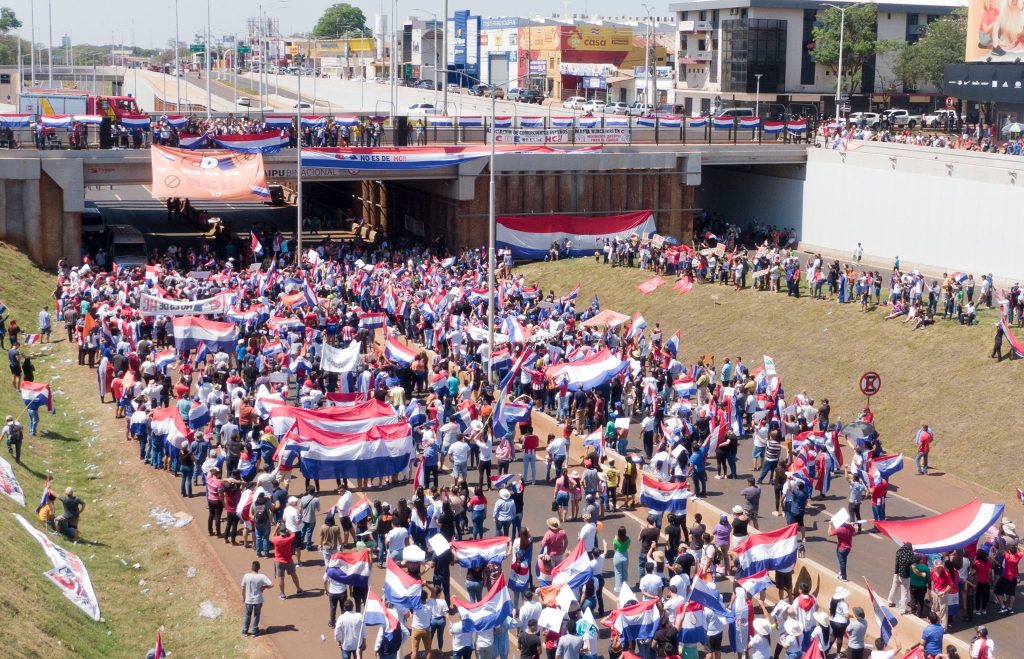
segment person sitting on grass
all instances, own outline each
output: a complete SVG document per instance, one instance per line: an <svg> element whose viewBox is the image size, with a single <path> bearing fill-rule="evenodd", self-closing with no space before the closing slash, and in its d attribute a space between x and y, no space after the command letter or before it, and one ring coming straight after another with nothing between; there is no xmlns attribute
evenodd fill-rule
<svg viewBox="0 0 1024 659"><path fill-rule="evenodd" d="M892 319L907 313L906 305L902 301L898 301L894 303L892 310L888 315L884 317L884 320Z"/></svg>
<svg viewBox="0 0 1024 659"><path fill-rule="evenodd" d="M916 330L929 325L934 324L934 318L931 312L926 312L919 315L912 324L912 330Z"/></svg>

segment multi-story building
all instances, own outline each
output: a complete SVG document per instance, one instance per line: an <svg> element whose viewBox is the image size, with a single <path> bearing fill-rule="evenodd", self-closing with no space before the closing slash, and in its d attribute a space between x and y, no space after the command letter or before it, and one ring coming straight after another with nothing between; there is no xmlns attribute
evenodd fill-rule
<svg viewBox="0 0 1024 659"><path fill-rule="evenodd" d="M675 102L684 106L687 113L706 113L722 107L760 105L762 114L786 111L830 113L834 111L837 84L836 71L815 61L813 30L828 5L812 0L687 0L670 4L677 21ZM966 0L878 0L877 5L877 37L879 41L899 39L912 43L925 33L928 23L966 4ZM888 104L894 94L905 94L907 103L928 103L937 90L923 86L909 94L894 82L891 56L874 56L864 65L861 86L855 90L853 109L867 110L871 103ZM839 6L853 6L847 2L834 2Z"/></svg>

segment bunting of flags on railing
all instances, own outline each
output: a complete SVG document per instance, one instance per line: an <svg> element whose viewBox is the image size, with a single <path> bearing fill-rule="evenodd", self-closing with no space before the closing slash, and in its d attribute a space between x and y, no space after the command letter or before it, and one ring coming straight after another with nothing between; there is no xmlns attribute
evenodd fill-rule
<svg viewBox="0 0 1024 659"><path fill-rule="evenodd" d="M614 116L610 117L605 117L605 127L629 127L629 119L626 117L617 117Z"/></svg>
<svg viewBox="0 0 1024 659"><path fill-rule="evenodd" d="M0 126L9 127L28 127L31 123L32 116L28 114L0 114Z"/></svg>
<svg viewBox="0 0 1024 659"><path fill-rule="evenodd" d="M805 132L806 128L806 121L801 119L802 120L793 120L788 123L788 131L791 133L797 134Z"/></svg>
<svg viewBox="0 0 1024 659"><path fill-rule="evenodd" d="M428 124L433 127L445 127L449 128L454 126L454 118L447 116L428 116Z"/></svg>
<svg viewBox="0 0 1024 659"><path fill-rule="evenodd" d="M303 116L301 119L301 124L303 128L318 128L326 125L326 117L320 116L308 116L310 117Z"/></svg>
<svg viewBox="0 0 1024 659"><path fill-rule="evenodd" d="M660 118L659 122L661 127L668 128L681 128L681 118L677 116L666 116Z"/></svg>
<svg viewBox="0 0 1024 659"><path fill-rule="evenodd" d="M724 130L731 129L734 125L734 118L727 116L716 116L713 121L714 128L720 130Z"/></svg>
<svg viewBox="0 0 1024 659"><path fill-rule="evenodd" d="M483 127L483 118L479 116L470 116L462 117L461 115L458 119L458 125L461 127Z"/></svg>
<svg viewBox="0 0 1024 659"><path fill-rule="evenodd" d="M355 116L334 116L334 123L343 126L353 126L358 125L360 121L359 117Z"/></svg>
<svg viewBox="0 0 1024 659"><path fill-rule="evenodd" d="M494 116L493 119L493 126L496 128L511 128L512 124L512 116Z"/></svg>
<svg viewBox="0 0 1024 659"><path fill-rule="evenodd" d="M703 117L690 118L689 123L689 127L697 128L698 127L704 127L708 125L708 118L705 116L701 116Z"/></svg>
<svg viewBox="0 0 1024 659"><path fill-rule="evenodd" d="M544 125L544 118L540 116L524 116L519 118L519 127L528 128L542 128Z"/></svg>
<svg viewBox="0 0 1024 659"><path fill-rule="evenodd" d="M777 134L782 132L784 128L784 122L780 121L765 121L763 127L763 133L768 134Z"/></svg>
<svg viewBox="0 0 1024 659"><path fill-rule="evenodd" d="M761 122L759 117L741 117L739 120L739 124L741 128L749 129L753 129L758 127Z"/></svg>
<svg viewBox="0 0 1024 659"><path fill-rule="evenodd" d="M567 116L554 116L549 119L551 127L571 127L573 124L573 117Z"/></svg>
<svg viewBox="0 0 1024 659"><path fill-rule="evenodd" d="M657 119L653 117L638 117L636 120L636 126L641 127L647 127L652 128L656 126Z"/></svg>

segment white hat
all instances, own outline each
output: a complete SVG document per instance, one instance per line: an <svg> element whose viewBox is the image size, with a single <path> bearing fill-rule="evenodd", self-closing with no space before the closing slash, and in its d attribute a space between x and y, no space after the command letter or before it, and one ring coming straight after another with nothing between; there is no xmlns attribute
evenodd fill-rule
<svg viewBox="0 0 1024 659"><path fill-rule="evenodd" d="M829 622L829 618L828 614L824 611L816 611L813 615L815 622L819 625L824 626L828 626Z"/></svg>
<svg viewBox="0 0 1024 659"><path fill-rule="evenodd" d="M753 622L753 626L756 633L760 635L770 635L771 631L771 625L768 620L761 618L756 618Z"/></svg>
<svg viewBox="0 0 1024 659"><path fill-rule="evenodd" d="M850 595L850 591L846 588L842 586L838 586L833 595L833 599L840 600L846 599Z"/></svg>
<svg viewBox="0 0 1024 659"><path fill-rule="evenodd" d="M784 631L791 636L795 636L802 635L804 630L803 626L797 619L787 619L784 624Z"/></svg>
<svg viewBox="0 0 1024 659"><path fill-rule="evenodd" d="M509 499L511 495L510 494L509 490L505 488L503 488L499 491L499 495L501 499L505 500Z"/></svg>

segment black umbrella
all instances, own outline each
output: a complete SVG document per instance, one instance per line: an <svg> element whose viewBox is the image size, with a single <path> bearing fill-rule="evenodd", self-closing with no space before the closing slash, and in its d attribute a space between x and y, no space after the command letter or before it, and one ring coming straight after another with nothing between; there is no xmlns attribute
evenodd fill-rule
<svg viewBox="0 0 1024 659"><path fill-rule="evenodd" d="M863 445L878 439L878 433L873 424L857 421L843 427L841 434L845 437L855 442L859 445Z"/></svg>

